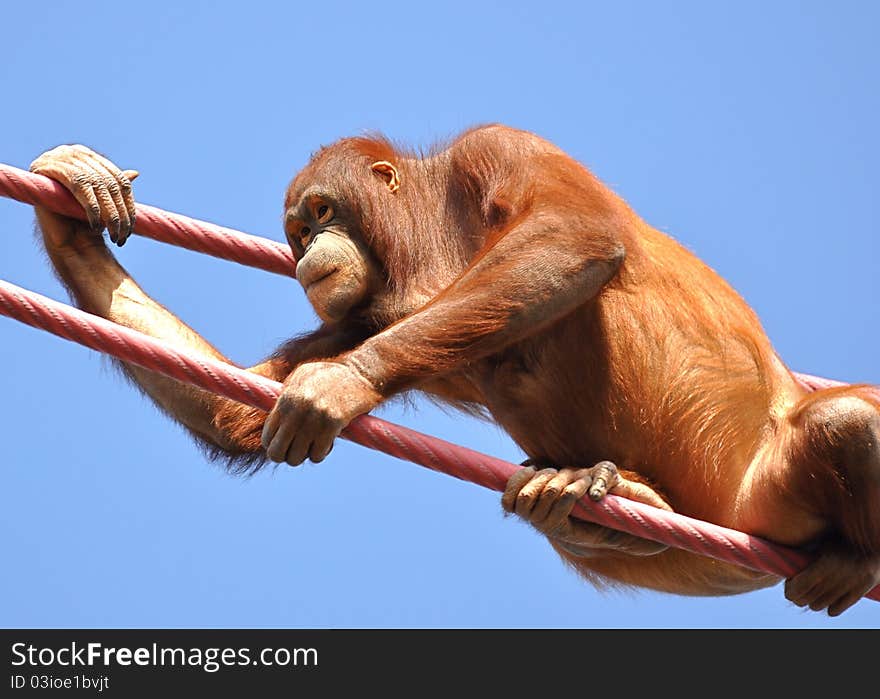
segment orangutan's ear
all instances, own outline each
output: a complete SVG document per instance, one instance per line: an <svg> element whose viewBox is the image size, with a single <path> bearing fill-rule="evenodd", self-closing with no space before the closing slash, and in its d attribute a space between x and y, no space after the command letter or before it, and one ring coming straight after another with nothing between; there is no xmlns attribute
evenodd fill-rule
<svg viewBox="0 0 880 699"><path fill-rule="evenodd" d="M394 194L400 187L401 180L397 168L391 163L387 161L376 161L371 166L371 170L379 175L384 179L389 190Z"/></svg>

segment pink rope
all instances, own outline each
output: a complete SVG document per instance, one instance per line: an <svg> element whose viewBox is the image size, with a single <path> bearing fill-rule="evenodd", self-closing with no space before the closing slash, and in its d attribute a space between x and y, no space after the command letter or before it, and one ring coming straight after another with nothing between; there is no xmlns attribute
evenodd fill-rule
<svg viewBox="0 0 880 699"><path fill-rule="evenodd" d="M142 204L137 204L136 233L145 237L285 276L293 276L295 272L295 261L287 245L265 238L245 233ZM86 221L85 212L69 191L50 178L0 163L0 195L30 204L43 206L57 213ZM806 374L795 373L796 377L813 390L842 384L836 381Z"/></svg>
<svg viewBox="0 0 880 699"><path fill-rule="evenodd" d="M163 242L286 276L294 276L295 261L287 245L261 237L251 235L138 203L136 211L136 228L138 234ZM70 192L57 182L49 178L0 163L0 195L12 198L24 203L43 206L57 213L86 221L85 212Z"/></svg>
<svg viewBox="0 0 880 699"><path fill-rule="evenodd" d="M0 313L75 342L263 410L271 410L281 385L233 366L175 350L146 335L60 303L0 280ZM574 516L648 539L758 571L789 577L804 568L811 560L806 554L744 533L611 495L596 503L586 498L574 509ZM362 416L353 421L343 432L342 437L407 461L501 492L518 466L371 416ZM286 245L145 205L137 205L137 233L153 239L286 276L292 276L296 264ZM0 194L22 202L41 205L59 213L85 221L84 211L65 187L48 178L0 163ZM816 390L843 383L807 374L795 374L807 387ZM880 585L866 596L880 601Z"/></svg>
<svg viewBox="0 0 880 699"><path fill-rule="evenodd" d="M0 314L143 367L266 411L271 409L280 391L280 384L226 363L190 354L167 346L154 338L0 280ZM608 495L597 504L586 498L576 505L574 513L579 518L719 560L788 578L805 567L810 560L804 553L737 531L612 495ZM402 459L500 492L519 466L371 416L360 416L341 433L344 438ZM866 595L871 599L880 600L879 586Z"/></svg>

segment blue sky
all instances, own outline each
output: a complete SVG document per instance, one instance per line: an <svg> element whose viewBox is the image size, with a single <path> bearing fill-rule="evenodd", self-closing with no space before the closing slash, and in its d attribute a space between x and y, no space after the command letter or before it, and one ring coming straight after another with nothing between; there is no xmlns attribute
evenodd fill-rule
<svg viewBox="0 0 880 699"><path fill-rule="evenodd" d="M657 227L673 235L730 280L759 313L778 352L793 369L839 379L880 383L878 291L880 118L878 6L869 2L469 3L265 3L14 3L4 8L0 161L22 167L57 143L84 143L141 174L134 191L143 202L281 240L280 211L284 187L313 150L342 136L377 130L411 145L427 145L474 124L497 121L536 131L580 159ZM0 317L0 428L5 444L0 490L0 626L48 627L877 627L880 604L864 600L837 620L801 610L786 602L780 587L732 598L682 598L645 592L597 593L564 567L539 535L501 513L498 495L342 441L324 464L265 472L249 480L227 476L94 353ZM238 363L256 362L282 340L317 324L296 282L135 238L119 256L142 285ZM65 300L34 239L31 209L0 199L0 278ZM514 461L523 455L499 429L416 401L416 408L390 404L379 416Z"/></svg>

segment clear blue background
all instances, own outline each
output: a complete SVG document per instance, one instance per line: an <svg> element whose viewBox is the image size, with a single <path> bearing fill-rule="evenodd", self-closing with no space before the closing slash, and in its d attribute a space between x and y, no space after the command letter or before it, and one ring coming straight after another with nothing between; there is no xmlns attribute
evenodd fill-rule
<svg viewBox="0 0 880 699"><path fill-rule="evenodd" d="M134 189L140 201L281 240L280 209L284 187L313 150L340 137L377 129L410 145L427 145L475 124L496 121L536 131L584 162L653 224L675 236L725 276L757 310L782 357L796 370L852 381L880 382L878 295L880 58L877 4L868 2L466 3L312 3L250 3L6 3L0 28L0 160L24 168L44 149L79 141L142 173ZM0 474L0 626L115 627L570 627L874 627L880 625L880 603L864 601L835 621L786 603L780 587L733 598L692 599L642 592L596 592L563 566L538 534L501 513L498 495L342 441L327 462L237 480L206 461L186 436L88 350L0 318L2 470ZM119 255L144 287L239 363L255 362L286 337L317 324L296 282L135 238ZM0 277L57 298L66 298L33 239L31 209L6 199L0 202ZM499 429L416 402L416 409L389 405L380 416L515 461L523 456Z"/></svg>

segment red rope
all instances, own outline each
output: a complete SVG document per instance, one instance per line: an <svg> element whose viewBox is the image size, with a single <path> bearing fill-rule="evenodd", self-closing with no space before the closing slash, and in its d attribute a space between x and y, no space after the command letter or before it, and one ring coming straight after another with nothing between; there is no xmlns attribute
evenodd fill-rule
<svg viewBox="0 0 880 699"><path fill-rule="evenodd" d="M0 314L129 362L266 411L271 409L280 391L280 384L228 364L176 350L149 336L0 280ZM597 504L585 497L573 510L576 517L701 555L783 577L791 577L811 561L805 553L748 534L608 494ZM519 466L368 415L357 418L341 433L344 438L408 461L500 492ZM151 238L287 275L293 267L292 256L280 244L139 204L137 224L139 232ZM62 186L49 179L0 164L0 193L27 203L44 205L63 214L84 218L81 208ZM798 378L814 389L841 383L803 374ZM880 585L866 595L871 599L880 600Z"/></svg>
<svg viewBox="0 0 880 699"><path fill-rule="evenodd" d="M163 242L286 276L294 276L295 261L288 246L265 238L251 235L138 203L136 211L137 234ZM50 178L0 163L0 195L12 198L24 203L42 206L69 217L86 220L85 211L68 190Z"/></svg>
<svg viewBox="0 0 880 699"><path fill-rule="evenodd" d="M171 348L154 338L0 280L0 314L143 367L266 411L271 409L280 391L280 384L231 365ZM789 577L805 567L810 559L803 553L747 534L608 494L597 504L586 498L579 503L574 512L577 517L692 552L763 572ZM341 433L344 438L391 455L500 492L519 466L371 416L360 416ZM879 585L867 596L880 601Z"/></svg>

